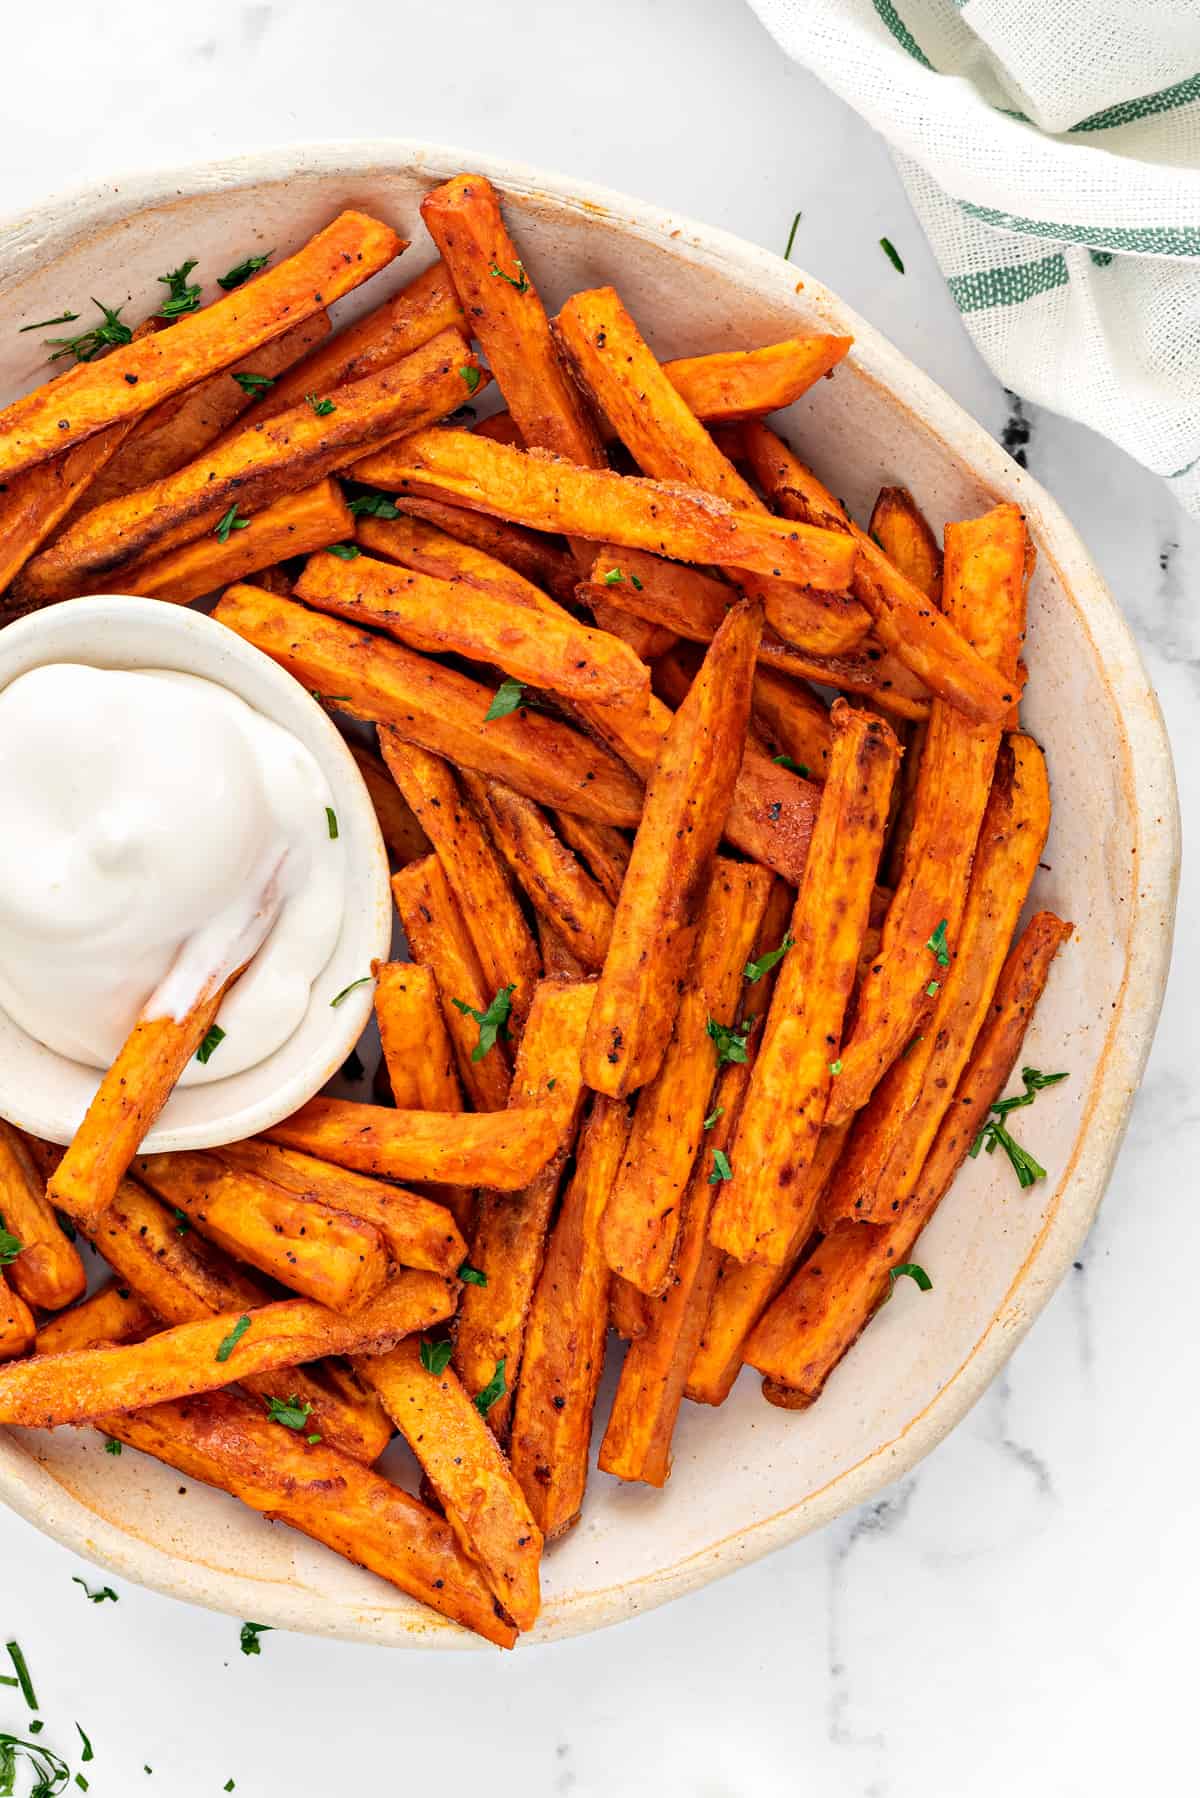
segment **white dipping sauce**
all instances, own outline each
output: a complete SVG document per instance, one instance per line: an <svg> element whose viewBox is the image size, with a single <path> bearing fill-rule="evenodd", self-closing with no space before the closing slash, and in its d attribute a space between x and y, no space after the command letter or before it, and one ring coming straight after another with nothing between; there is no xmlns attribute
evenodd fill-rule
<svg viewBox="0 0 1200 1798"><path fill-rule="evenodd" d="M233 972L273 872L280 909L266 941L220 1006L219 1023L226 1035L205 1064L192 1059L180 1084L216 1081L255 1065L288 1040L307 1010L311 988L336 946L344 909L344 844L331 835L332 792L315 758L290 734L213 681L172 671L113 671L55 663L26 673L0 691L0 1005L24 1030L57 1053L95 1068L108 1067L153 994L153 1014L182 1016L212 977Z"/></svg>

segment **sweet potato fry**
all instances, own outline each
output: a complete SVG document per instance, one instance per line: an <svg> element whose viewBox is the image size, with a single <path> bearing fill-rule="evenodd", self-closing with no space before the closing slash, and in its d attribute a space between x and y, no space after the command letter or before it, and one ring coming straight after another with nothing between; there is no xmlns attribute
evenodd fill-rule
<svg viewBox="0 0 1200 1798"><path fill-rule="evenodd" d="M809 686L760 665L754 677L752 701L752 721L758 728L772 754L785 754L812 778L823 781L827 768L832 736L827 708Z"/></svg>
<svg viewBox="0 0 1200 1798"><path fill-rule="evenodd" d="M976 846L967 895L950 965L941 975L934 1009L918 1039L889 1069L854 1122L849 1144L821 1206L822 1228L829 1232L839 1221L885 1222L905 1204L984 1018L1044 848L1050 819L1049 790L1042 753L1030 737L1009 737L997 757L996 774Z"/></svg>
<svg viewBox="0 0 1200 1798"><path fill-rule="evenodd" d="M486 178L464 173L428 193L421 205L422 217L445 262L475 334L483 346L524 442L586 467L603 467L604 459L597 431L583 400L562 368L539 295L503 224L498 196Z"/></svg>
<svg viewBox="0 0 1200 1798"><path fill-rule="evenodd" d="M472 937L441 861L435 854L397 873L392 880L393 897L414 959L430 969L436 981L442 1013L455 1054L463 1086L478 1111L499 1111L507 1103L512 1065L504 1042L508 1035L507 1015L489 1045L480 1020L503 992L506 980L492 986L485 976ZM525 978L533 971L523 966Z"/></svg>
<svg viewBox="0 0 1200 1798"><path fill-rule="evenodd" d="M245 584L226 591L214 615L293 673L308 688L333 696L334 702L355 715L393 726L405 737L459 765L475 768L548 803L561 804L604 823L631 826L641 813L642 788L613 757L560 721L522 707L507 715L485 720L495 694L469 678L400 646Z"/></svg>
<svg viewBox="0 0 1200 1798"><path fill-rule="evenodd" d="M941 957L956 950L971 861L988 796L1000 737L998 728L976 724L941 699L934 704L923 747L910 836L894 898L884 922L880 954L862 988L854 1029L842 1053L843 1069L832 1098L828 1122L843 1121L866 1102L884 1072L930 1012L939 990ZM951 623L982 652L989 665L1013 677L1024 630L1026 529L1017 507L1006 503L976 521L947 527L946 605ZM946 947L930 949L933 940Z"/></svg>
<svg viewBox="0 0 1200 1798"><path fill-rule="evenodd" d="M858 552L853 581L853 592L873 616L877 638L916 674L928 689L977 722L1002 723L1017 694L1014 675L1006 675L986 660L946 615L928 601L924 593L903 576L866 533L850 520L841 505L766 427L753 423L743 426L743 437L757 478L782 515L849 532Z"/></svg>
<svg viewBox="0 0 1200 1798"><path fill-rule="evenodd" d="M88 1282L80 1256L64 1233L45 1194L45 1184L17 1132L0 1119L0 1226L20 1243L20 1251L5 1270L14 1291L31 1306L54 1312L82 1296Z"/></svg>
<svg viewBox="0 0 1200 1798"><path fill-rule="evenodd" d="M559 932L548 923L545 917L537 915L535 921L544 976L560 976L574 980L583 979L585 971Z"/></svg>
<svg viewBox="0 0 1200 1798"><path fill-rule="evenodd" d="M574 558L561 539L435 499L397 496L395 503L406 517L426 524L465 547L475 549L512 570L565 605L573 604L578 571ZM366 535L366 519L359 520L364 546L385 559L396 559L377 531ZM437 563L409 561L406 555L405 565L420 566L422 571L454 579L453 569L441 557Z"/></svg>
<svg viewBox="0 0 1200 1798"><path fill-rule="evenodd" d="M871 516L868 533L878 544L887 558L911 584L940 606L942 593L943 559L941 547L930 526L906 488L888 486L880 489Z"/></svg>
<svg viewBox="0 0 1200 1798"><path fill-rule="evenodd" d="M391 261L406 246L391 228L358 212L346 211L283 263L213 304L179 320L167 331L115 350L102 359L80 364L66 375L16 401L0 413L0 480L42 460L121 420L139 416L174 393L231 364L349 292Z"/></svg>
<svg viewBox="0 0 1200 1798"><path fill-rule="evenodd" d="M576 1167L552 1232L529 1314L512 1427L511 1463L538 1524L549 1541L565 1533L580 1516L586 1482L592 1418L604 1362L609 1306L610 1273L599 1247L599 1224L622 1154L629 1124L626 1102L597 1097L580 1139Z"/></svg>
<svg viewBox="0 0 1200 1798"><path fill-rule="evenodd" d="M610 704L635 704L649 695L649 671L624 643L605 632L592 629L558 610L539 611L475 587L465 607L458 585L361 555L350 562L317 554L311 557L297 584L296 597L319 610L380 630L427 654L455 654L500 667L506 675L571 699Z"/></svg>
<svg viewBox="0 0 1200 1798"><path fill-rule="evenodd" d="M513 1018L521 1024L528 1010L539 973L539 952L504 866L479 818L463 798L460 783L444 760L400 737L394 730L383 726L378 734L385 761L409 805L428 834L459 908L480 965L483 989L488 999L501 988L510 987ZM464 770L462 782L472 779Z"/></svg>
<svg viewBox="0 0 1200 1798"><path fill-rule="evenodd" d="M508 866L536 910L559 933L583 969L596 974L602 968L612 934L613 904L555 833L545 813L530 800L502 784L465 772L464 785Z"/></svg>
<svg viewBox="0 0 1200 1798"><path fill-rule="evenodd" d="M393 863L401 867L428 854L430 850L429 841L383 762L359 742L349 742L348 746L361 773L377 817L384 842Z"/></svg>
<svg viewBox="0 0 1200 1798"><path fill-rule="evenodd" d="M721 451L660 366L613 288L606 287L574 294L563 307L554 326L581 380L647 477L663 482L683 483L743 511L766 511L761 500ZM818 654L845 651L866 634L870 619L857 601L783 586L776 581L743 577L744 591L763 602L769 622L781 629L779 613L787 620L786 636ZM816 586L821 578L815 573L807 577Z"/></svg>
<svg viewBox="0 0 1200 1798"><path fill-rule="evenodd" d="M260 381L274 382L326 337L331 329L328 314L322 310L303 320L232 367L222 369L164 401L136 421L127 439L85 494L76 512L88 510L166 477L207 452L252 409L251 423L260 419L261 388L250 380L244 386L237 376L258 376Z"/></svg>
<svg viewBox="0 0 1200 1798"><path fill-rule="evenodd" d="M367 456L353 465L356 478L400 494L444 499L539 530L654 551L669 558L751 570L836 594L848 587L855 560L854 546L843 534L731 506L695 489L583 468L451 430L426 429Z"/></svg>
<svg viewBox="0 0 1200 1798"><path fill-rule="evenodd" d="M616 904L629 864L630 844L618 830L577 816L567 811L558 810L553 813L554 824L559 834L583 861L607 898Z"/></svg>
<svg viewBox="0 0 1200 1798"><path fill-rule="evenodd" d="M219 1162L255 1188L290 1194L319 1210L328 1210L374 1225L398 1265L455 1275L468 1249L445 1205L402 1187L382 1182L256 1138L206 1151L205 1156ZM168 1158L174 1163L182 1158L177 1155Z"/></svg>
<svg viewBox="0 0 1200 1798"><path fill-rule="evenodd" d="M0 1269L0 1362L6 1362L16 1357L24 1356L34 1344L37 1333L37 1325L32 1312L25 1302L9 1285L3 1269Z"/></svg>
<svg viewBox="0 0 1200 1798"><path fill-rule="evenodd" d="M462 1092L456 1069L455 1054L441 1010L434 973L420 964L409 962L374 963L376 982L375 1009L386 1071L394 1104L399 1110L456 1112L463 1109ZM429 1198L447 1207L465 1238L472 1234L476 1207L474 1191L470 1186L433 1186L424 1187Z"/></svg>
<svg viewBox="0 0 1200 1798"><path fill-rule="evenodd" d="M613 1097L625 1096L654 1077L666 1051L712 867L712 857L730 809L748 721L755 646L761 626L761 611L745 602L733 610L717 634L686 701L673 720L648 788L643 814L615 917L612 941L599 986L582 1060L588 1085Z"/></svg>
<svg viewBox="0 0 1200 1798"><path fill-rule="evenodd" d="M730 1032L741 1009L744 971L756 939L773 882L768 870L718 857L703 909L670 1043L658 1072L640 1093L627 1146L602 1223L601 1242L609 1267L651 1298L660 1295L671 1279L685 1193L694 1161L710 1139L703 1126L721 1055L721 1032ZM754 994L745 1003L754 1009Z"/></svg>
<svg viewBox="0 0 1200 1798"><path fill-rule="evenodd" d="M594 983L545 980L539 986L518 1054L508 1118L519 1118L554 1106L559 1122L558 1148L546 1166L515 1196L493 1190L481 1193L479 1215L471 1251L471 1264L483 1274L486 1284L467 1284L462 1294L453 1363L468 1392L477 1398L500 1375L503 1389L488 1408L487 1419L499 1441L506 1441L519 1374L528 1313L543 1262L547 1234L562 1173L578 1121L583 1089L580 1053L595 992Z"/></svg>
<svg viewBox="0 0 1200 1798"><path fill-rule="evenodd" d="M726 351L664 362L663 371L693 414L708 424L729 423L783 409L832 371L852 347L853 339L845 336L817 335L784 340L758 349Z"/></svg>
<svg viewBox="0 0 1200 1798"><path fill-rule="evenodd" d="M322 1160L387 1179L448 1184L485 1185L504 1191L518 1191L532 1180L558 1150L566 1126L557 1108L548 1102L538 1108L477 1114L402 1111L355 1102L317 1097L265 1133L270 1140Z"/></svg>
<svg viewBox="0 0 1200 1798"><path fill-rule="evenodd" d="M482 545L461 541L433 523L401 513L393 519L362 515L357 522L357 541L372 556L444 582L479 591L490 598L549 612L561 619L563 611L550 605L544 586ZM482 519L480 515L460 512L457 517L495 526L496 521ZM574 605L574 574L566 597Z"/></svg>
<svg viewBox="0 0 1200 1798"><path fill-rule="evenodd" d="M385 1291L352 1316L339 1315L308 1299L285 1299L240 1314L227 1312L192 1323L174 1326L141 1343L38 1357L0 1371L0 1421L44 1428L83 1421L111 1411L127 1411L217 1388L251 1375L292 1367L319 1356L380 1350L453 1314L455 1287L434 1274L406 1270L396 1272Z"/></svg>
<svg viewBox="0 0 1200 1798"><path fill-rule="evenodd" d="M235 1393L222 1392L141 1409L136 1415L100 1419L108 1434L197 1480L233 1494L257 1512L287 1523L500 1647L512 1647L517 1631L501 1615L478 1569L465 1556L449 1524L399 1488L325 1444L310 1445L292 1431L280 1429Z"/></svg>
<svg viewBox="0 0 1200 1798"><path fill-rule="evenodd" d="M731 1153L732 1178L722 1184L714 1209L710 1233L715 1246L739 1259L779 1265L793 1237L807 1231L819 1194L814 1159L831 1086L840 1076L839 1049L844 1013L855 976L899 753L893 734L883 720L837 701L832 711L833 747L808 866L798 895L790 932L794 944L782 961L762 1043Z"/></svg>
<svg viewBox="0 0 1200 1798"><path fill-rule="evenodd" d="M504 1611L522 1631L534 1626L540 1606L539 1565L544 1537L498 1443L453 1369L447 1366L435 1375L423 1365L420 1342L413 1336L383 1355L360 1358L359 1364L419 1462L463 1550L477 1566Z"/></svg>
<svg viewBox="0 0 1200 1798"><path fill-rule="evenodd" d="M647 1310L651 1302L630 1282L618 1276L611 1276L609 1291L609 1322L618 1335L625 1341L632 1341L644 1334L647 1327ZM616 1101L607 1101L611 1104L621 1103Z"/></svg>
<svg viewBox="0 0 1200 1798"><path fill-rule="evenodd" d="M808 1259L758 1323L747 1344L746 1360L766 1375L765 1396L790 1408L814 1403L831 1372L861 1333L887 1292L889 1269L907 1261L921 1232L950 1185L988 1113L1009 1077L1031 1016L1046 983L1055 954L1071 934L1072 926L1045 912L1036 914L1007 958L986 1018L911 1196L891 1223L835 1230Z"/></svg>
<svg viewBox="0 0 1200 1798"><path fill-rule="evenodd" d="M232 531L223 543L212 532L160 555L133 563L119 573L122 593L151 596L182 605L267 568L282 559L310 553L353 538L355 524L337 483L328 477L307 488L283 496L249 518L244 529Z"/></svg>
<svg viewBox="0 0 1200 1798"><path fill-rule="evenodd" d="M337 391L337 403L328 415L318 415L308 401L264 423L252 423L178 472L85 513L25 568L11 590L15 599L45 602L88 590L128 562L163 553L215 529L231 507L245 515L321 478L355 458L368 443L383 441L444 416L456 404L462 385L459 366L476 367L472 353L459 334L449 330L396 365Z"/></svg>
<svg viewBox="0 0 1200 1798"><path fill-rule="evenodd" d="M229 1253L279 1281L285 1287L339 1311L354 1311L383 1288L388 1276L388 1255L379 1231L370 1223L258 1180L209 1153L192 1152L139 1157L134 1173L167 1203L183 1213L201 1233Z"/></svg>
<svg viewBox="0 0 1200 1798"><path fill-rule="evenodd" d="M99 1345L140 1341L162 1328L158 1317L140 1296L111 1278L88 1297L44 1323L38 1330L35 1348L37 1354L63 1353Z"/></svg>
<svg viewBox="0 0 1200 1798"><path fill-rule="evenodd" d="M304 402L310 393L320 400L339 388L358 381L401 360L450 328L467 335L467 324L443 264L434 263L387 301L337 333L282 375L255 405L254 422L262 422Z"/></svg>

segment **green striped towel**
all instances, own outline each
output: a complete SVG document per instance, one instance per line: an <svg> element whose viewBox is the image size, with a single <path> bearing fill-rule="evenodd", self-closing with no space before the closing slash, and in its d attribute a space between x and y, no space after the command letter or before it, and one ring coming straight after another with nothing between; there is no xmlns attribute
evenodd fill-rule
<svg viewBox="0 0 1200 1798"><path fill-rule="evenodd" d="M994 371L1013 392L1090 425L1164 477L1186 509L1200 514L1200 3L1196 0L750 0L767 27L791 56L811 69L885 136L972 337Z"/></svg>

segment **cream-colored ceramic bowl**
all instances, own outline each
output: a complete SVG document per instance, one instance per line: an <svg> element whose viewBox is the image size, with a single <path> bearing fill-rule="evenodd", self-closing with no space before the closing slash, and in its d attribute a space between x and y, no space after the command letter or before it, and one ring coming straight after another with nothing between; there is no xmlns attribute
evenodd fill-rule
<svg viewBox="0 0 1200 1798"><path fill-rule="evenodd" d="M852 332L857 344L846 364L792 408L785 431L862 518L881 483L905 482L936 526L1010 498L1026 509L1040 558L1032 587L1026 722L1047 748L1056 814L1035 900L1074 920L1078 933L1057 964L1027 1045L1030 1062L1070 1070L1071 1081L1036 1111L1036 1150L1050 1177L1022 1193L1001 1156L970 1162L920 1244L920 1259L935 1275L932 1293L900 1290L806 1414L768 1408L748 1372L720 1411L683 1406L672 1478L662 1494L594 1475L582 1524L546 1556L541 1641L598 1627L685 1592L822 1524L905 1472L961 1418L1011 1352L1078 1252L1111 1169L1154 1030L1169 960L1178 853L1175 789L1162 720L1129 633L1076 535L1052 499L940 390L827 291L772 254L631 200L515 165L401 141L294 148L88 190L45 205L8 229L0 255L0 390L6 395L44 375L35 343L12 329L91 295L133 294L132 317L156 291L155 276L190 255L213 273L258 247L287 251L347 202L378 212L414 240L392 284L412 277L432 256L417 213L423 191L462 167L481 169L505 192L511 225L550 304L594 283L613 281L662 357L771 341L801 330ZM40 1527L112 1571L245 1618L383 1644L464 1647L464 1634L290 1531L270 1528L226 1497L193 1489L181 1504L175 1474L130 1454L113 1460L89 1432L0 1434L0 1495Z"/></svg>
<svg viewBox="0 0 1200 1798"><path fill-rule="evenodd" d="M147 1151L196 1149L246 1138L288 1115L319 1090L343 1063L371 1015L372 986L357 987L334 1008L330 1000L369 972L373 959L388 955L392 926L387 860L371 801L344 740L321 706L270 658L201 612L151 599L103 595L64 602L33 613L0 631L0 690L30 669L67 660L104 668L165 668L200 675L226 688L291 733L313 754L330 786L346 863L346 901L341 930L329 961L314 982L305 1016L285 1043L255 1066L212 1083L175 1089L146 1141ZM0 1009L0 1116L57 1143L69 1142L97 1087L98 1073L45 1047Z"/></svg>

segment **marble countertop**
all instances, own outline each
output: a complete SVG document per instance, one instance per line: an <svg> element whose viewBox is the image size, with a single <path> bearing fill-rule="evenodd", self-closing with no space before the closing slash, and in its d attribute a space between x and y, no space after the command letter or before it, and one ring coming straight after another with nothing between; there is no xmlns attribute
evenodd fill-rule
<svg viewBox="0 0 1200 1798"><path fill-rule="evenodd" d="M778 1798L803 1791L831 1798L1004 1798L1016 1787L1039 1798L1103 1798L1129 1789L1178 1790L1192 1755L1193 1611L1200 1596L1190 1506L1199 1464L1192 1419L1200 1353L1193 1317L1200 1256L1200 1084L1187 996L1200 976L1197 876L1185 871L1173 983L1130 1132L1098 1223L1076 1266L1002 1376L950 1438L895 1489L825 1531L684 1600L601 1635L510 1656L388 1653L276 1633L257 1660L238 1653L238 1623L120 1584L118 1603L89 1604L71 1577L90 1570L12 1515L0 1515L0 1635L20 1638L35 1671L50 1736L66 1742L76 1717L95 1743L91 1798L207 1798L232 1779L241 1798L298 1798L485 1785L498 1798L569 1794L574 1798ZM1095 435L1007 396L970 346L879 138L817 83L785 63L741 0L615 0L588 10L556 0L463 0L449 9L400 4L195 0L181 9L134 0L115 8L26 8L7 42L1 214L87 180L295 140L395 134L496 151L597 180L782 250L794 211L803 211L793 255L877 325L1024 459L1070 514L1135 627L1175 744L1186 832L1200 825L1200 526L1182 516L1164 487ZM886 233L906 261L902 278L877 247ZM2 1728L17 1722L13 1694L0 1692Z"/></svg>

